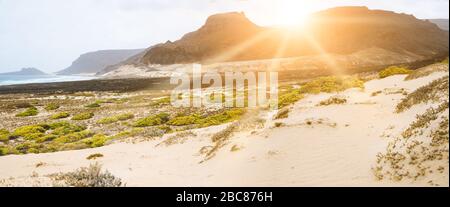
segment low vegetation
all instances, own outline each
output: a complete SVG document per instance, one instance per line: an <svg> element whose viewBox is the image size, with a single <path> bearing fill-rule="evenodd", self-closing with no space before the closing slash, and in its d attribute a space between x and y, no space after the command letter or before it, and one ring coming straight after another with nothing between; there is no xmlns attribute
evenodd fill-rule
<svg viewBox="0 0 450 207"><path fill-rule="evenodd" d="M441 63L437 63L423 68L418 69L413 71L406 77L405 78L406 81L428 76L429 75L436 72L447 72L449 71L449 67L448 63L446 64Z"/></svg>
<svg viewBox="0 0 450 207"><path fill-rule="evenodd" d="M55 103L51 103L47 105L43 108L48 111L52 111L60 108L61 107L57 104Z"/></svg>
<svg viewBox="0 0 450 207"><path fill-rule="evenodd" d="M296 89L280 95L278 102L278 108L280 109L287 106L292 104L298 101L304 97L303 93L302 95L299 89Z"/></svg>
<svg viewBox="0 0 450 207"><path fill-rule="evenodd" d="M0 129L0 142L5 142L9 140L10 132L8 130L4 129Z"/></svg>
<svg viewBox="0 0 450 207"><path fill-rule="evenodd" d="M274 127L278 128L283 126L284 124L280 122L275 122L274 125Z"/></svg>
<svg viewBox="0 0 450 207"><path fill-rule="evenodd" d="M72 119L73 120L79 121L82 120L86 120L90 119L94 117L94 113L90 112L83 112L85 113L80 113L73 116Z"/></svg>
<svg viewBox="0 0 450 207"><path fill-rule="evenodd" d="M288 118L290 110L287 108L282 108L284 109L280 109L277 114L276 113L275 119L283 119Z"/></svg>
<svg viewBox="0 0 450 207"><path fill-rule="evenodd" d="M352 88L357 88L364 89L364 82L357 77L353 76L326 76L324 77L320 77L308 82L304 84L298 89L291 89L284 93L280 94L279 99L278 106L280 109L298 101L303 98L305 94L309 94L328 93L340 92Z"/></svg>
<svg viewBox="0 0 450 207"><path fill-rule="evenodd" d="M124 113L126 114L121 114L110 117L108 117L98 120L97 123L102 124L109 124L127 120L135 118L134 117L134 115L130 113Z"/></svg>
<svg viewBox="0 0 450 207"><path fill-rule="evenodd" d="M135 122L133 126L138 127L144 127L155 126L163 124L169 121L169 114L165 113L158 113L160 114L150 116L145 118L140 119Z"/></svg>
<svg viewBox="0 0 450 207"><path fill-rule="evenodd" d="M211 139L214 144L214 146L210 149L204 152L205 156L205 159L199 163L202 163L210 159L215 156L215 153L222 147L223 147L228 139L233 136L234 132L238 129L239 122L238 124L238 121L227 126L225 129L218 132L211 137Z"/></svg>
<svg viewBox="0 0 450 207"><path fill-rule="evenodd" d="M169 97L165 97L157 99L151 103L151 106L154 107L159 107L167 105L169 105L171 101L171 98Z"/></svg>
<svg viewBox="0 0 450 207"><path fill-rule="evenodd" d="M92 148L101 147L105 145L105 144L109 139L108 137L102 134L97 134L89 138L83 140L83 143L87 145Z"/></svg>
<svg viewBox="0 0 450 207"><path fill-rule="evenodd" d="M379 90L381 91L376 91L371 94L372 97L374 97L379 95L383 93L383 91Z"/></svg>
<svg viewBox="0 0 450 207"><path fill-rule="evenodd" d="M133 129L126 131L124 131L120 132L110 138L113 139L120 139L130 137L134 137L139 135L143 133L144 131L144 129L142 128L133 128Z"/></svg>
<svg viewBox="0 0 450 207"><path fill-rule="evenodd" d="M28 108L24 111L20 113L16 114L16 117L23 117L34 116L38 115L39 112L37 108L35 107L30 107Z"/></svg>
<svg viewBox="0 0 450 207"><path fill-rule="evenodd" d="M444 173L448 172L448 168L449 156L448 157L449 144L448 91L448 76L436 80L427 85L422 87L411 93L400 102L397 107L397 112L401 112L410 108L414 105L429 102L433 102L432 106L428 108L425 112L417 115L415 120L411 122L407 128L401 132L399 136L394 137L388 144L385 152L377 155L377 163L372 169L375 176L378 180L407 181L424 181L433 186L437 186L438 179L445 177Z"/></svg>
<svg viewBox="0 0 450 207"><path fill-rule="evenodd" d="M321 106L338 105L347 103L347 99L339 97L332 97L330 98L320 102L319 105L320 106Z"/></svg>
<svg viewBox="0 0 450 207"><path fill-rule="evenodd" d="M388 146L386 152L378 154L377 159L377 165L372 169L376 178L380 180L386 179L396 181L410 180L415 181L422 179L429 179L428 184L435 186L432 178L442 177L446 167L448 171L448 144L449 140L448 113L441 109L448 106L443 107L444 102L438 109L431 108L417 118L402 134L403 137L394 139Z"/></svg>
<svg viewBox="0 0 450 207"><path fill-rule="evenodd" d="M406 74L410 74L412 71L405 67L399 66L391 66L379 72L379 78L385 78L393 75Z"/></svg>
<svg viewBox="0 0 450 207"><path fill-rule="evenodd" d="M236 152L242 150L240 149L242 148L237 145L233 145L230 150L232 152Z"/></svg>
<svg viewBox="0 0 450 207"><path fill-rule="evenodd" d="M189 137L195 137L198 135L190 131L183 131L185 132L181 132L167 138L166 140L156 146L159 146L163 144L163 145L168 146L176 144L181 144L185 142L188 138Z"/></svg>
<svg viewBox="0 0 450 207"><path fill-rule="evenodd" d="M3 129L1 134L5 136L5 141L14 140L14 142L4 146L2 151L2 155L9 154L45 153L50 152L70 150L99 147L103 145L112 138L87 130L85 126L72 124L63 120L62 122L56 122L48 124L44 124L28 125L16 128L15 130L10 133Z"/></svg>
<svg viewBox="0 0 450 207"><path fill-rule="evenodd" d="M84 106L87 108L97 108L101 107L100 102L97 101L97 102L86 105Z"/></svg>
<svg viewBox="0 0 450 207"><path fill-rule="evenodd" d="M358 78L353 76L346 76L342 77L334 76L328 76L326 77L320 77L307 83L300 88L300 92L303 93L313 94L324 93L329 93L338 92L346 90L350 88L359 88L363 89L364 87L364 82Z"/></svg>
<svg viewBox="0 0 450 207"><path fill-rule="evenodd" d="M401 101L396 107L396 112L399 113L404 111L408 109L417 104L424 103L431 101L438 101L442 97L448 97L449 93L448 87L449 81L449 76L446 76L436 80L425 86L419 88L415 91L409 94L404 98Z"/></svg>
<svg viewBox="0 0 450 207"><path fill-rule="evenodd" d="M224 112L205 117L197 121L196 124L200 127L206 127L216 125L218 125L234 121L239 119L246 111L245 109L241 108L235 108L237 109L233 109L225 110Z"/></svg>
<svg viewBox="0 0 450 207"><path fill-rule="evenodd" d="M83 167L73 172L55 174L51 176L54 182L54 186L77 187L120 187L124 185L121 180L121 179L116 177L107 171L102 172L101 166L97 163L91 165L88 167Z"/></svg>
<svg viewBox="0 0 450 207"><path fill-rule="evenodd" d="M5 146L0 145L0 156L6 155L9 154L9 151L7 147Z"/></svg>
<svg viewBox="0 0 450 207"><path fill-rule="evenodd" d="M172 119L167 123L168 125L177 126L182 126L196 124L201 118L201 116L197 114L192 114L194 115L184 116L179 116Z"/></svg>
<svg viewBox="0 0 450 207"><path fill-rule="evenodd" d="M66 112L59 112L61 113L57 113L51 116L51 119L61 119L66 118L70 116L70 113Z"/></svg>
<svg viewBox="0 0 450 207"><path fill-rule="evenodd" d="M99 153L94 153L96 154L92 154L85 158L88 160L93 160L104 157L104 155Z"/></svg>
<svg viewBox="0 0 450 207"><path fill-rule="evenodd" d="M405 130L403 131L402 136L404 138L409 138L415 135L421 134L423 129L429 127L432 122L439 118L439 114L443 112L448 109L448 102L442 102L438 107L434 108L430 108L423 114L417 116L415 121L411 123L409 127Z"/></svg>

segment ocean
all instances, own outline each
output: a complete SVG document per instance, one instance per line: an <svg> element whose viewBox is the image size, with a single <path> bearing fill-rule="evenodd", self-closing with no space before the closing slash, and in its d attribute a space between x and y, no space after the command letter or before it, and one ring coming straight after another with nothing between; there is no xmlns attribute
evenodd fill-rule
<svg viewBox="0 0 450 207"><path fill-rule="evenodd" d="M61 82L76 81L85 80L89 80L96 79L96 77L94 76L69 76L51 75L37 76L15 75L0 75L0 86L3 85L14 85L18 84L37 83L42 83Z"/></svg>

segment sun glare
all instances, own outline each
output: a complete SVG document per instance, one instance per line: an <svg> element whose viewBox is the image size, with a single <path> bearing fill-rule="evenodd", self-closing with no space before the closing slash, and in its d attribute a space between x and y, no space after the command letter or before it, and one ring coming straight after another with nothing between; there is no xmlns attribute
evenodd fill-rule
<svg viewBox="0 0 450 207"><path fill-rule="evenodd" d="M312 9L303 1L292 0L288 2L290 3L283 4L279 12L278 11L279 16L277 19L278 25L283 26L300 26L304 25L307 21L309 16L312 12Z"/></svg>

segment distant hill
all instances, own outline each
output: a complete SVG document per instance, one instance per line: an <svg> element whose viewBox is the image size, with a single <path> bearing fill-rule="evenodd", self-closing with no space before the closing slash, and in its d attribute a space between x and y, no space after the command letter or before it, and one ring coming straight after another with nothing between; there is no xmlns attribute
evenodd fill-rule
<svg viewBox="0 0 450 207"><path fill-rule="evenodd" d="M449 31L449 19L429 19L429 21L435 24L440 28L444 30Z"/></svg>
<svg viewBox="0 0 450 207"><path fill-rule="evenodd" d="M57 72L57 74L62 75L87 74L98 73L96 72L102 71L106 66L113 65L125 60L130 57L135 55L143 51L143 49L134 49L132 50L104 50L82 54L78 59L73 62L71 66L61 71Z"/></svg>
<svg viewBox="0 0 450 207"><path fill-rule="evenodd" d="M196 31L186 34L179 40L156 45L151 47L133 58L109 68L110 71L123 65L145 66L155 64L164 65L190 63L209 63L266 59L276 57L296 57L308 55L316 55L325 52L340 55L348 55L373 48L378 48L382 51L392 52L409 57L408 61L421 60L438 56L448 56L449 42L449 33L440 29L434 24L428 21L418 19L411 15L394 13L390 11L376 10L370 10L366 7L338 7L312 14L310 22L306 29L290 33L285 30L277 28L262 27L253 23L242 13L237 12L218 14L210 16L202 27ZM283 46L283 50L278 50Z"/></svg>
<svg viewBox="0 0 450 207"><path fill-rule="evenodd" d="M35 68L22 68L21 70L16 72L0 73L0 77L1 75L16 76L36 76L49 75Z"/></svg>
<svg viewBox="0 0 450 207"><path fill-rule="evenodd" d="M111 71L113 71L119 68L120 66L125 65L131 64L132 65L136 65L142 64L142 61L141 61L146 52L152 48L149 48L137 54L132 56L125 60L117 63L116 64L112 64L107 66L102 70L96 73L96 75L102 75Z"/></svg>

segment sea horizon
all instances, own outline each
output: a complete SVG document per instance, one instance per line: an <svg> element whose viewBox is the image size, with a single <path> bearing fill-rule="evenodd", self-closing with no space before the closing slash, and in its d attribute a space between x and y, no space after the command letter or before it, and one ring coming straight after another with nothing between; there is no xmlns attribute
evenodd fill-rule
<svg viewBox="0 0 450 207"><path fill-rule="evenodd" d="M48 75L38 75L40 76L32 75L0 75L0 86L11 85L27 84L34 83L45 83L64 82L75 81L90 80L95 79L98 77L92 75L88 76L89 75L62 75L50 74Z"/></svg>

